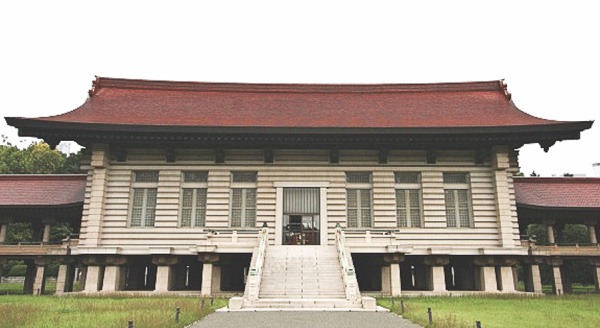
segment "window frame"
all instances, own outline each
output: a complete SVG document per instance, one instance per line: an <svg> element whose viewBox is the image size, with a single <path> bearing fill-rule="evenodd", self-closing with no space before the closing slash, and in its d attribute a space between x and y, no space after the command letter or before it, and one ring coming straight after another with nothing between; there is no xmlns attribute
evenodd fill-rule
<svg viewBox="0 0 600 328"><path fill-rule="evenodd" d="M156 170L136 170L131 172L131 188L129 202L128 227L133 228L151 228L155 227L156 219L156 212L158 196L158 182L160 178L160 171ZM150 172L156 173L156 181L137 181L138 176L137 175L141 173L148 173ZM135 201L135 196L138 191L142 191L142 203L140 206L136 206ZM141 212L139 225L134 223L134 211L139 208ZM151 190L154 192L154 203L152 206L148 206ZM151 207L154 213L151 219L151 225L147 216L147 212Z"/></svg>
<svg viewBox="0 0 600 328"><path fill-rule="evenodd" d="M465 174L465 183L449 182L444 182L444 199L446 223L448 228L463 229L474 228L474 220L470 178L470 174L467 172L445 172L444 174ZM468 220L468 224L464 224L461 221L461 210L467 210ZM448 213L450 209L454 211L454 225L450 225L450 220ZM448 192L452 192L454 200L453 204L448 204ZM460 199L461 197L460 192L464 192L465 204L461 204Z"/></svg>
<svg viewBox="0 0 600 328"><path fill-rule="evenodd" d="M423 213L422 181L420 172L394 172L395 188L396 216L396 228L407 228L411 229L416 228L423 228L424 224ZM416 174L417 177L416 182L398 182L398 174ZM414 210L411 201L411 191L416 191L418 199L418 208ZM404 191L405 202L406 206L401 209L399 205L399 191ZM406 225L401 225L399 212L402 210L406 210ZM416 211L418 214L418 224L416 227L413 223L412 213Z"/></svg>
<svg viewBox="0 0 600 328"><path fill-rule="evenodd" d="M202 228L206 227L206 218L208 190L208 171L182 171L181 176L180 206L179 211L179 228ZM186 181L186 173L205 173L206 180L202 181ZM187 189L192 191L191 200L191 205L189 208L185 206L184 197ZM191 211L190 224L185 226L183 223L184 221L183 212L188 209ZM202 224L198 224L197 212L199 208L204 210L204 216L202 219ZM198 192L204 192L204 204L197 204L198 196Z"/></svg>
<svg viewBox="0 0 600 328"><path fill-rule="evenodd" d="M355 229L368 229L374 227L373 208L373 197L372 176L372 172L368 171L347 171L346 176L346 228ZM362 201L364 195L362 195L368 191L369 195L368 197L369 205L369 225L365 226L363 223L363 208ZM368 183L362 183L348 182L350 174L369 174ZM350 226L350 210L356 210L356 226ZM356 206L351 207L349 193L351 191L356 193Z"/></svg>
<svg viewBox="0 0 600 328"><path fill-rule="evenodd" d="M230 201L230 209L229 211L230 215L228 224L230 228L254 229L258 229L257 224L258 220L257 215L258 210L257 205L257 189L258 171L232 171L231 174ZM233 224L234 210L238 210L238 208L234 208L234 199L236 190L241 190L241 197L239 209L241 213L240 222L239 226ZM245 181L243 182L235 182L234 175L238 173L246 174L253 173L255 178L254 182ZM248 207L247 200L248 194L251 190L254 194L254 198L253 207ZM248 222L248 218L246 217L247 211L254 209L254 216L250 223Z"/></svg>

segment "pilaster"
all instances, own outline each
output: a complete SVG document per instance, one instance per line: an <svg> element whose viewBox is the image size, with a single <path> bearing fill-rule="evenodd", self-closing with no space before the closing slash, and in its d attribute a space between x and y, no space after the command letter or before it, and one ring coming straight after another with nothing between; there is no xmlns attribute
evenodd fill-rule
<svg viewBox="0 0 600 328"><path fill-rule="evenodd" d="M514 193L510 169L510 164L509 151L508 147L494 147L492 154L494 174L494 182L496 205L498 220L498 229L500 246L505 247L514 247L519 246L519 237L515 207L514 201L511 197Z"/></svg>
<svg viewBox="0 0 600 328"><path fill-rule="evenodd" d="M88 247L95 247L100 245L102 223L108 176L108 172L110 165L110 157L108 145L104 144L94 144L92 147L91 164L92 168L90 171L92 175L92 180L87 182L90 190L90 196L87 204L85 204L87 208L87 217L82 218L82 235L80 239L82 244Z"/></svg>

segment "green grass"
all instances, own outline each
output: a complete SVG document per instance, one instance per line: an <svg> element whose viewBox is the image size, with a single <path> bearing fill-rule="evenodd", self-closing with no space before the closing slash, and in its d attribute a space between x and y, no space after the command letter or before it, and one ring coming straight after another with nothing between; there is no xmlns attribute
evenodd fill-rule
<svg viewBox="0 0 600 328"><path fill-rule="evenodd" d="M101 297L83 296L76 295L60 297L52 296L20 296L12 295L10 296L0 296L0 327L28 327L32 328L69 327L127 327L128 321L133 320L135 327L184 327L201 318L213 312L217 308L226 306L227 299L214 299L214 305L210 307L210 299L204 299L205 303L204 309L200 307L202 297L161 297L105 296ZM180 321L175 322L176 307L180 308Z"/></svg>
<svg viewBox="0 0 600 328"><path fill-rule="evenodd" d="M420 325L427 326L428 322L427 308L432 308L434 327L450 328L459 327L474 327L477 320L481 321L481 325L486 328L535 327L553 328L572 327L598 327L600 320L600 295L595 294L587 295L545 296L525 296L505 295L483 296L441 297L426 297L404 298L405 310L403 314L400 308L400 299L396 299L392 308L390 299L378 299L378 305L385 307Z"/></svg>

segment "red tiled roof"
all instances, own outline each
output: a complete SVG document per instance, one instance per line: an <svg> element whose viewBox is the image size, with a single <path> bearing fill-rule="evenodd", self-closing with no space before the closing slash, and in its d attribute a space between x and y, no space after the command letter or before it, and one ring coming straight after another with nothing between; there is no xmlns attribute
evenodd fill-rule
<svg viewBox="0 0 600 328"><path fill-rule="evenodd" d="M97 78L86 102L75 110L58 116L31 119L41 121L94 124L156 126L285 128L451 128L558 125L571 122L552 121L531 116L519 110L511 100L503 81L420 84L346 85L245 84L157 81Z"/></svg>
<svg viewBox="0 0 600 328"><path fill-rule="evenodd" d="M567 178L545 178L534 177L530 178L514 178L516 202L520 205L536 207L557 208L596 209L600 209L600 178L579 178L575 177Z"/></svg>
<svg viewBox="0 0 600 328"><path fill-rule="evenodd" d="M77 204L83 202L86 183L86 175L0 175L0 207L48 206L56 206Z"/></svg>

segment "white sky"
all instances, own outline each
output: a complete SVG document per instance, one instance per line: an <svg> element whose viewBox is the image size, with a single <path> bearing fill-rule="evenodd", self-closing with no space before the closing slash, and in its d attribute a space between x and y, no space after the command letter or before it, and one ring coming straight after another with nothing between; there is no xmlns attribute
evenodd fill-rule
<svg viewBox="0 0 600 328"><path fill-rule="evenodd" d="M391 1L206 1L200 4L190 1L20 1L3 1L0 5L0 116L34 117L56 115L73 109L83 103L95 75L109 77L220 82L293 83L385 83L450 82L505 79L514 101L521 110L539 117L558 120L600 120L600 52L599 47L600 21L594 1L407 1L406 5ZM559 142L545 154L538 145L524 146L520 153L521 169L528 175L534 170L544 176L567 173L592 175L592 163L599 162L600 123L596 122L592 129L584 132L580 140ZM1 120L0 132L16 142L17 131Z"/></svg>

